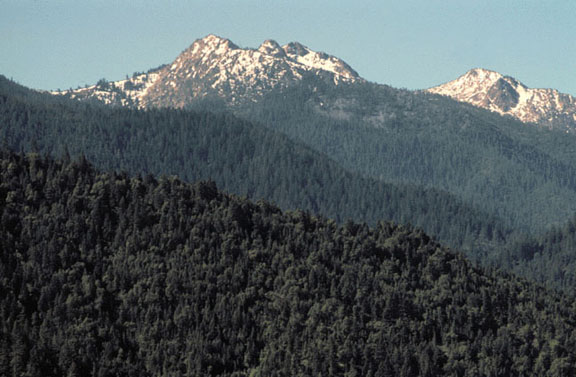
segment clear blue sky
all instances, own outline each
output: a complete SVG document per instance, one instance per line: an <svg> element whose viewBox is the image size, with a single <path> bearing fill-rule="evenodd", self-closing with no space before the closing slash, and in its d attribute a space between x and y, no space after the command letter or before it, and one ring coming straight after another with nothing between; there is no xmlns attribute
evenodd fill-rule
<svg viewBox="0 0 576 377"><path fill-rule="evenodd" d="M281 45L296 40L315 50L323 51L342 58L368 80L411 89L426 88L454 79L474 67L488 68L515 77L530 87L551 87L576 96L576 0L397 0L393 1L291 0L0 0L0 73L24 85L39 89L65 89L94 83L101 78L114 80L170 62L196 39L212 33L228 38L241 47L257 47L266 39L276 39Z"/></svg>

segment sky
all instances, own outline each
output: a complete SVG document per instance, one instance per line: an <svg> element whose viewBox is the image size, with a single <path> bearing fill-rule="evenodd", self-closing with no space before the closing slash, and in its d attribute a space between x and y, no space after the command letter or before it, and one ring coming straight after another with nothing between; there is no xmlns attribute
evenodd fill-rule
<svg viewBox="0 0 576 377"><path fill-rule="evenodd" d="M257 48L265 39L274 39L282 45L296 40L316 51L322 51L343 59L367 80L399 88L424 89L452 80L473 68L486 68L514 77L531 88L552 88L576 96L576 0L354 0L122 0L0 0L0 74L28 87L46 90L65 89L94 84L102 78L112 81L171 62L197 39L212 33L227 38L239 46Z"/></svg>

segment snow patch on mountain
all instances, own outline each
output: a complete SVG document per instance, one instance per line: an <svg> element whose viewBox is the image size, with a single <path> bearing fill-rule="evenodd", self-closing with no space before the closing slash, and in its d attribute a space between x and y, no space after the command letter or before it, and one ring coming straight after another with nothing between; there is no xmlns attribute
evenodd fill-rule
<svg viewBox="0 0 576 377"><path fill-rule="evenodd" d="M315 52L297 42L293 42L282 47L286 54L293 62L301 64L310 68L331 72L346 79L353 80L358 78L358 74L349 66L346 63L339 59L321 52Z"/></svg>
<svg viewBox="0 0 576 377"><path fill-rule="evenodd" d="M113 82L107 82L102 80L95 85L90 86L73 90L51 92L51 94L65 96L72 99L92 101L97 101L108 105L134 107L139 108L143 107L142 100L161 75L156 71L152 70L147 73L136 74L130 78Z"/></svg>
<svg viewBox="0 0 576 377"><path fill-rule="evenodd" d="M337 85L342 82L352 82L362 80L350 66L341 60L325 53L314 51L299 43L293 42L281 47L275 40L266 40L256 49L239 47L227 39L212 34L196 41L170 64L154 72L102 85L95 85L87 88L57 93L72 98L87 100L94 100L114 105L140 107L159 106L182 107L186 106L196 99L217 96L232 104L248 101L255 101L261 96L272 89L287 87L303 79L306 74L313 74L327 79Z"/></svg>
<svg viewBox="0 0 576 377"><path fill-rule="evenodd" d="M510 115L526 123L537 123L550 128L559 128L569 132L576 132L576 98L553 89L535 89L529 88L515 79L490 70L477 68L469 71L455 80L427 90L429 92L443 95L505 115Z"/></svg>

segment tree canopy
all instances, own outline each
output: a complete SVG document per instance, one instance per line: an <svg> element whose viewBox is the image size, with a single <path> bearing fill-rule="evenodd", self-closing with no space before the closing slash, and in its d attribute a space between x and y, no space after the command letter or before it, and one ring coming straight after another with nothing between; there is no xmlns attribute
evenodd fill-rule
<svg viewBox="0 0 576 377"><path fill-rule="evenodd" d="M576 304L571 298L510 275L475 267L458 254L444 248L421 231L381 221L373 227L357 222L338 223L303 211L282 211L266 201L252 202L244 198L222 194L212 181L187 184L178 179L95 171L86 159L57 161L35 154L25 155L2 151L0 155L0 376L154 376L161 375L266 376L329 375L354 376L573 376L576 371Z"/></svg>

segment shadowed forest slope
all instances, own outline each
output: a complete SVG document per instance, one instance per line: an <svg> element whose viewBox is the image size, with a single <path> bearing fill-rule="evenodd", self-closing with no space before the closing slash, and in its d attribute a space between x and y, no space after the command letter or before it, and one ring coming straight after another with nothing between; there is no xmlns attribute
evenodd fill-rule
<svg viewBox="0 0 576 377"><path fill-rule="evenodd" d="M514 277L477 269L459 255L448 251L420 231L382 221L374 227L349 222L344 225L300 211L284 212L264 201L256 203L219 192L213 183L186 184L176 178L133 177L120 173L99 173L83 159L73 162L1 152L0 163L0 376L115 376L198 375L231 376L356 375L375 376L506 375L572 376L576 371L576 304L570 299Z"/></svg>

